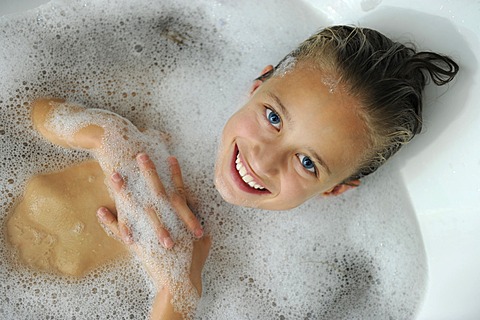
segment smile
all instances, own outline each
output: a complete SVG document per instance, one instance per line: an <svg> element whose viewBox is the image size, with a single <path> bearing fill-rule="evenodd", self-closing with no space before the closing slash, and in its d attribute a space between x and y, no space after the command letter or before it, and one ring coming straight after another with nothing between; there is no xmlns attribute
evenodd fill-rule
<svg viewBox="0 0 480 320"><path fill-rule="evenodd" d="M231 172L233 180L238 188L244 192L252 194L261 194L270 193L268 189L265 188L255 176L252 172L250 168L246 165L241 156L237 146L236 145L232 159L231 166Z"/></svg>
<svg viewBox="0 0 480 320"><path fill-rule="evenodd" d="M239 174L243 181L251 187L255 189L261 190L265 190L265 188L255 182L253 177L247 173L247 171L240 159L240 154L238 151L237 155L235 163L236 163L236 168Z"/></svg>

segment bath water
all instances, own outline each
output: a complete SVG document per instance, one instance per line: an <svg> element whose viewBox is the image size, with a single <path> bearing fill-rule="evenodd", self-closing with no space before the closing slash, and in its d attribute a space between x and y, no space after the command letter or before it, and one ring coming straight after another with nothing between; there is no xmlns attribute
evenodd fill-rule
<svg viewBox="0 0 480 320"><path fill-rule="evenodd" d="M45 141L31 126L29 101L42 96L61 97L73 102L118 113L139 128L149 128L170 134L168 151L179 159L188 191L193 197L192 206L213 238L213 245L203 276L204 292L195 318L202 319L348 319L353 318L386 319L412 318L421 302L426 280L426 265L423 245L413 212L399 177L388 165L366 179L361 187L338 198L315 198L296 209L285 212L270 212L231 206L223 201L213 186L214 156L223 124L234 111L247 100L250 84L267 64L275 64L300 42L321 27L329 25L329 21L301 2L257 1L143 1L101 0L63 1L57 0L29 12L0 18L0 151L0 225L4 226L15 205L21 198L26 182L35 174L57 171L92 157L86 152L63 149ZM123 259L104 266L79 279L32 270L20 264L4 232L0 238L0 315L2 319L146 319L153 295L152 287L140 264L135 259Z"/></svg>

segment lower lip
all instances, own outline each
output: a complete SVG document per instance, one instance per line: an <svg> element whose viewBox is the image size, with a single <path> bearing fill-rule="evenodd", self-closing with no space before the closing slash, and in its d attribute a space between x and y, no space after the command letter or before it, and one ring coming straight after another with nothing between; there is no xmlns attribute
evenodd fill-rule
<svg viewBox="0 0 480 320"><path fill-rule="evenodd" d="M232 179L240 190L247 193L254 194L262 194L269 193L269 191L265 189L263 190L256 189L251 187L247 184L244 182L236 168L236 161L237 155L239 151L237 146L235 146L234 151L232 158L231 165L231 175Z"/></svg>

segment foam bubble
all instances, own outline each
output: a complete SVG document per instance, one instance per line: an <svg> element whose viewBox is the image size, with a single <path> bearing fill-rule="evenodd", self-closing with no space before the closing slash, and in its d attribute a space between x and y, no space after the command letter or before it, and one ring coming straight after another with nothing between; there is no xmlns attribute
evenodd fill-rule
<svg viewBox="0 0 480 320"><path fill-rule="evenodd" d="M168 151L160 139L160 133L152 130L143 135L131 122L109 111L98 109L86 109L69 103L49 102L53 108L49 113L45 121L46 128L68 142L74 141L74 135L83 128L93 125L103 129L101 146L92 151L92 155L99 163L105 173L118 172L127 179L120 195L110 190L118 213L118 219L126 222L134 237L134 241L140 249L134 250L138 256L143 257L147 265L154 265L150 270L155 270L155 285L159 287L167 285L170 289L173 307L190 319L199 297L189 278L192 252L192 243L193 239L169 203L151 192L150 187L146 179L136 178L140 173L134 157L141 152L147 153L155 164L158 173L165 187L167 194L172 191L167 164ZM162 224L170 233L176 244L172 250L167 250L159 246L154 227L145 211L152 208L157 214Z"/></svg>
<svg viewBox="0 0 480 320"><path fill-rule="evenodd" d="M337 199L315 199L290 212L270 212L234 207L224 203L213 187L214 156L221 129L227 118L245 98L252 80L258 76L265 65L274 64L299 43L328 21L299 2L286 3L273 0L232 2L218 1L176 2L137 0L84 0L67 2L55 1L30 12L0 19L0 74L0 148L0 224L5 225L9 213L18 201L29 178L38 173L56 171L91 158L89 153L79 150L68 150L48 143L34 130L29 119L30 101L41 96L62 97L79 104L120 114L141 129L150 128L144 142L153 144L160 131L169 134L167 150L179 159L193 208L213 236L213 246L204 273L204 294L200 302L197 319L277 319L363 318L376 319L413 317L423 294L426 269L425 257L415 218L404 191L398 184L399 178L386 167L370 178L357 190ZM147 317L154 291L141 265L135 259L124 259L95 270L80 279L39 272L19 264L4 236L0 238L0 313L2 319L55 318L142 319Z"/></svg>

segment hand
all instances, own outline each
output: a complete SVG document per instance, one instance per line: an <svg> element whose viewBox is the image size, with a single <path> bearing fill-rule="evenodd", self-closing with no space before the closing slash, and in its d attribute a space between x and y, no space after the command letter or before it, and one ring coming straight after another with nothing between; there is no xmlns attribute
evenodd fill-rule
<svg viewBox="0 0 480 320"><path fill-rule="evenodd" d="M174 307L175 301L183 303L185 288L174 281L167 283L161 266L155 262L163 257L154 256L139 243L134 243L131 232L125 223L118 221L117 216L106 208L101 206L97 213L105 228L131 248L140 259L153 281L158 290L151 310L151 319L184 319L184 315L194 312L195 304L189 304L190 307L179 312ZM187 205L181 172L178 162L175 158L169 158L170 167L175 190L168 198L176 212L183 221L196 237L202 237L203 231L199 223ZM187 270L192 288L200 296L202 292L201 274L211 246L211 238L207 236L193 242L192 257L190 266ZM155 195L167 198L165 190L159 178L153 163L147 156L142 154L137 157L138 164L143 175ZM159 241L167 248L171 248L173 243L167 230L163 228L159 219L153 210L146 209L147 215L153 226ZM111 181L113 190L119 194L123 192L125 182L119 174L113 174ZM184 292L178 296L178 292ZM176 250L166 250L172 252Z"/></svg>
<svg viewBox="0 0 480 320"><path fill-rule="evenodd" d="M167 199L171 203L177 214L185 224L188 230L197 238L203 237L203 230L200 223L188 206L187 203L181 170L178 162L175 157L168 157L172 179L175 191L168 195L167 194L157 172L154 164L146 154L141 153L136 157L141 173L155 196ZM99 218L110 230L114 235L122 239L125 244L132 244L132 239L131 232L123 221L117 221L116 216L105 207L101 207L98 211ZM174 243L168 231L164 228L155 211L151 208L144 208L153 225L159 242L166 248L169 249L173 247ZM110 178L110 183L113 190L118 194L123 195L125 182L122 176L115 171Z"/></svg>
<svg viewBox="0 0 480 320"><path fill-rule="evenodd" d="M202 292L201 272L208 256L211 245L211 236L205 236L203 238L193 242L192 260L190 268L190 279L200 296ZM136 251L138 256L142 257L141 249L137 247L137 244L133 242L129 229L123 224L118 222L116 215L102 206L97 213L99 218L107 229L116 237L120 239L126 245L132 247L133 250ZM150 270L149 265L144 264L146 267L149 274L153 276L157 272Z"/></svg>

